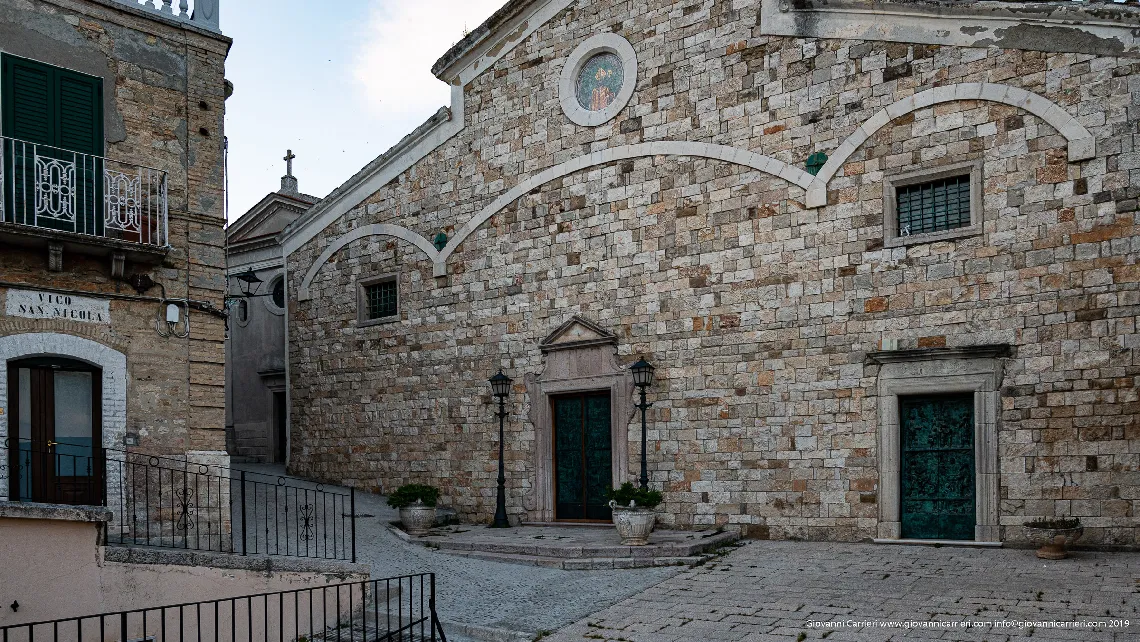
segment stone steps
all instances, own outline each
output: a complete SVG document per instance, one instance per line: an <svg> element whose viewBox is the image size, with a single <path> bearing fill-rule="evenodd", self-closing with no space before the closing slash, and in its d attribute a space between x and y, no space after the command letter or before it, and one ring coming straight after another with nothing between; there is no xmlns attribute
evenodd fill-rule
<svg viewBox="0 0 1140 642"><path fill-rule="evenodd" d="M712 554L680 557L608 558L564 558L517 554L439 549L439 552L462 557L507 563L568 570L593 570L638 568L689 565L700 563L712 557Z"/></svg>
<svg viewBox="0 0 1140 642"><path fill-rule="evenodd" d="M498 533L492 537L471 537L479 527L464 527L436 530L424 537L412 537L392 523L388 529L405 542L430 548L447 554L477 559L568 570L592 570L638 568L697 564L709 559L714 552L738 540L740 535L734 531L711 532L707 534L666 531L659 533L660 541L644 546L624 546L616 544L589 543L584 544L569 537L548 536L534 537L526 526L515 529L513 533Z"/></svg>

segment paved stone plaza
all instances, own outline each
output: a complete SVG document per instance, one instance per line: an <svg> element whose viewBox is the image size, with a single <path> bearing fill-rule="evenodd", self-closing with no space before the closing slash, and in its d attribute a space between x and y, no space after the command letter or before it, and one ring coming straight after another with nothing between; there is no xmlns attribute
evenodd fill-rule
<svg viewBox="0 0 1140 642"><path fill-rule="evenodd" d="M684 572L626 600L583 619L545 639L549 642L592 640L623 640L629 642L666 642L722 640L916 640L923 639L996 641L1031 637L1036 640L1134 640L1140 638L1140 554L1078 552L1069 560L1045 563L1028 550L825 543L752 541L726 556ZM951 628L895 630L877 627L892 621L1013 621L1104 622L1128 619L1129 627L1084 629L1012 628L980 628L967 631ZM873 621L871 628L813 628L812 622L842 622Z"/></svg>

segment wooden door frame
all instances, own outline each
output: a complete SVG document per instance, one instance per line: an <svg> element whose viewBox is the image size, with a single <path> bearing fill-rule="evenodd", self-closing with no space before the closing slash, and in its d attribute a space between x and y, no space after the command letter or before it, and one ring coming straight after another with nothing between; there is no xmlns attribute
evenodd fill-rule
<svg viewBox="0 0 1140 642"><path fill-rule="evenodd" d="M20 413L19 370L25 368L33 372L38 371L51 373L51 384L44 387L46 396L51 400L44 406L45 416L39 423L45 434L39 436L41 442L48 443L55 441L54 409L54 373L58 371L73 372L87 372L91 374L91 448L93 487L91 491L99 502L103 500L105 479L103 448L103 409L102 405L103 369L99 366L69 357L29 356L7 361L9 414L8 426L9 462L9 498L13 501L19 501L21 491L19 470L19 429ZM47 475L41 481L47 487L37 489L36 474L32 474L29 494L33 502L57 503L59 499L55 495L57 477L55 466L51 465ZM33 459L38 451L34 447L37 441L35 418L33 416L31 440L33 447ZM40 455L50 461L47 451L47 445Z"/></svg>
<svg viewBox="0 0 1140 642"><path fill-rule="evenodd" d="M557 509L558 483L557 434L556 414L553 405L560 399L578 398L584 400L590 397L604 397L608 399L611 411L609 436L610 440L611 464L611 479L613 475L613 466L612 455L614 448L612 408L614 404L612 390L605 388L600 389L577 391L550 395L548 399L552 436L550 441L551 451L551 483L553 490L554 500L553 505L554 517L553 521L572 523L608 523L612 520L583 518L559 518ZM583 401L583 425L582 438L583 466L585 466L585 431L586 407ZM583 483L583 513L585 513L586 487Z"/></svg>

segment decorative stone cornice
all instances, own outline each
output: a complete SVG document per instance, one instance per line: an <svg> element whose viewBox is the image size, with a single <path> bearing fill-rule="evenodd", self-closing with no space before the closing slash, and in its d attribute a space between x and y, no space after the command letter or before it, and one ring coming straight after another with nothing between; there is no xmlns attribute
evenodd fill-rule
<svg viewBox="0 0 1140 642"><path fill-rule="evenodd" d="M951 348L927 348L902 350L880 351L868 353L866 357L868 361L879 364L956 359L985 358L1001 358L1013 356L1013 347L1008 344L987 344L983 345L955 347Z"/></svg>

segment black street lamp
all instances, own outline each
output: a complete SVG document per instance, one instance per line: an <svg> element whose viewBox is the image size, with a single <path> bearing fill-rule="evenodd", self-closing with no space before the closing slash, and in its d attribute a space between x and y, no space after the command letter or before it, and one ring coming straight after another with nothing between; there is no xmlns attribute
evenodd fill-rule
<svg viewBox="0 0 1140 642"><path fill-rule="evenodd" d="M264 280L259 278L254 270L251 268L234 276L240 281L241 292L244 297L254 297Z"/></svg>
<svg viewBox="0 0 1140 642"><path fill-rule="evenodd" d="M644 490L648 490L647 457L647 434L646 411L652 404L646 402L646 390L654 381L654 367L643 358L631 367L635 385L640 389L640 403L635 406L641 410L642 425L641 462L640 486Z"/></svg>
<svg viewBox="0 0 1140 642"><path fill-rule="evenodd" d="M500 423L499 440L499 462L496 512L491 528L509 528L509 523L507 517L505 503L505 477L504 454L504 421L507 414L505 410L505 399L510 391L512 380L507 376L501 370L490 379L494 396L498 397L499 409L497 415Z"/></svg>

